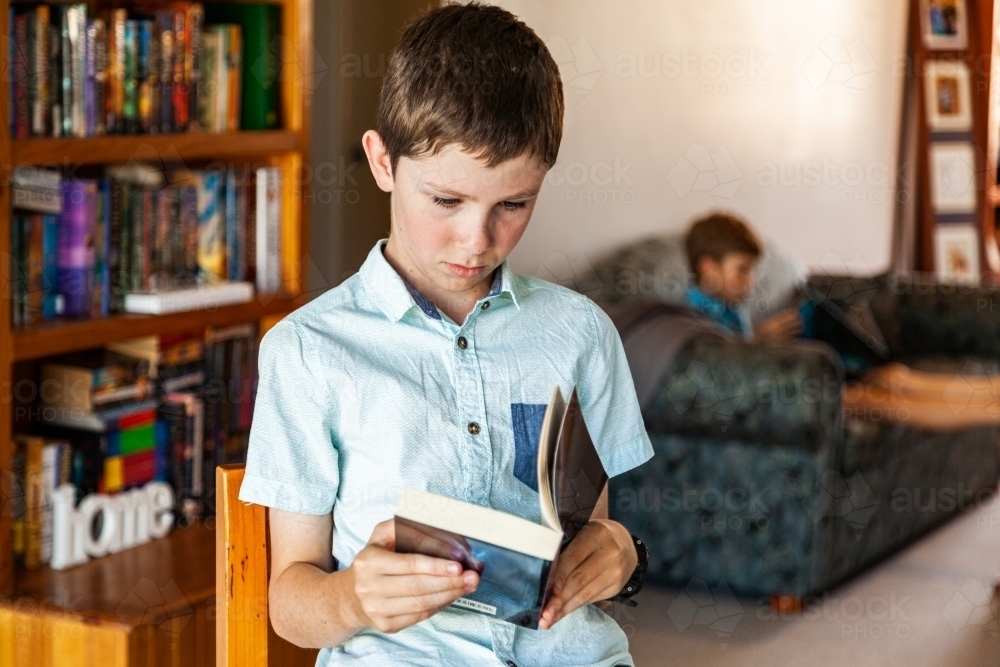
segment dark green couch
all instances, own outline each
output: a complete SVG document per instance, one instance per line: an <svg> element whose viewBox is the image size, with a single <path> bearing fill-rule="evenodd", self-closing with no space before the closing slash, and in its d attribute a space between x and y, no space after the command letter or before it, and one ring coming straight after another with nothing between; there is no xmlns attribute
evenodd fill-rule
<svg viewBox="0 0 1000 667"><path fill-rule="evenodd" d="M845 371L841 359L884 362L822 309L815 320L815 340L776 345L746 343L719 335L699 334L680 347L642 411L656 454L647 464L610 481L610 515L647 541L652 552L647 581L684 587L695 577L746 595L810 596L829 588L910 543L963 510L984 502L995 490L1000 473L997 429L991 426L936 432L901 425L876 414L860 419L843 417L840 400ZM829 296L846 311L855 306L868 309L882 331L892 356L914 367L956 373L957 382L973 374L996 371L1000 353L1000 293L988 289L954 288L902 278L852 279L814 276L809 285ZM642 351L630 348L622 331L633 369L642 364Z"/></svg>

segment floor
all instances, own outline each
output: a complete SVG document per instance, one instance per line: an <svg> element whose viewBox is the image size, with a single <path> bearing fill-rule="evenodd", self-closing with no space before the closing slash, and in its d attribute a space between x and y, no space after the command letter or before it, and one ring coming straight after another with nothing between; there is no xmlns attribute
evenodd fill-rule
<svg viewBox="0 0 1000 667"><path fill-rule="evenodd" d="M1000 502L995 497L986 504L963 515L883 563L838 588L801 612L782 617L758 600L733 597L725 590L647 588L640 592L636 609L616 605L619 623L630 637L631 651L637 666L684 666L821 667L831 666L868 667L1000 667L1000 621L993 586L1000 572Z"/></svg>

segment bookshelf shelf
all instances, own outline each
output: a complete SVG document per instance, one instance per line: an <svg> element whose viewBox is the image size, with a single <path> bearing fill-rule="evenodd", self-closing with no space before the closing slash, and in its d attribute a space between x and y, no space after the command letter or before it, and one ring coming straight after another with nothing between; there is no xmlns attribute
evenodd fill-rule
<svg viewBox="0 0 1000 667"><path fill-rule="evenodd" d="M128 314L96 319L75 321L55 321L13 332L13 362L38 358L100 346L108 343L147 335L181 333L211 326L226 326L259 319L269 315L287 313L296 308L295 299L282 296L266 301L260 299L247 303L220 307L215 309L183 312L157 316Z"/></svg>
<svg viewBox="0 0 1000 667"><path fill-rule="evenodd" d="M164 538L62 571L42 568L21 572L14 587L14 599L24 608L29 600L39 605L44 603L49 610L94 623L121 623L132 626L144 624L158 625L165 619L191 613L192 609L215 595L215 580L213 567L190 567L194 563L206 563L210 565L214 562L215 534L213 521L174 530ZM162 601L159 605L142 604L141 595L130 596L142 578L152 579L159 588L180 593L183 597L161 593Z"/></svg>
<svg viewBox="0 0 1000 667"><path fill-rule="evenodd" d="M272 131L254 131L212 134L195 132L160 135L134 135L110 136L81 139L24 139L11 142L12 164L17 165L42 165L59 166L126 162L132 159L155 162L215 160L258 157L299 150L300 133L276 130Z"/></svg>

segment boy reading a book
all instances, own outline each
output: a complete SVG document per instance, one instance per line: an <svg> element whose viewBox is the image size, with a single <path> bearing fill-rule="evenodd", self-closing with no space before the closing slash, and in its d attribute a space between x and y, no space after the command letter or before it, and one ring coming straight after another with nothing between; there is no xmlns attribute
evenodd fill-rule
<svg viewBox="0 0 1000 667"><path fill-rule="evenodd" d="M652 456L620 339L608 317L590 299L565 288L511 272L507 258L526 229L547 169L555 162L562 132L563 96L557 65L533 31L501 8L473 4L438 7L408 27L391 56L373 129L362 140L376 183L391 195L390 237L378 241L357 274L282 320L264 336L260 349L260 378L241 499L270 507L270 618L278 634L301 646L321 647L319 665L632 665L626 638L614 620L594 604L623 593L638 564L637 545L623 526L608 519L606 489L592 519L562 553L553 576L555 592L535 631L450 605L477 587L478 575L449 559L394 552L393 514L404 487L412 487L540 521L539 495L532 487L541 419L554 386L567 397L576 386L583 418L609 477L640 465Z"/></svg>
<svg viewBox="0 0 1000 667"><path fill-rule="evenodd" d="M749 340L756 339L786 340L798 336L802 329L802 318L796 309L787 309L774 314L754 328L745 304L753 285L755 268L762 251L760 241L747 223L729 213L712 213L695 221L688 230L685 243L689 264L695 280L686 293L688 306L705 314L731 333Z"/></svg>

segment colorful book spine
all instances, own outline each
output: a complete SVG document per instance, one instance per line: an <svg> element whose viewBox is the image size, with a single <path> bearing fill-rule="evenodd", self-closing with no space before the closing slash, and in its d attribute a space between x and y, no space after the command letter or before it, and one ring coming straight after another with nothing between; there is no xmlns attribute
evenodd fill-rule
<svg viewBox="0 0 1000 667"><path fill-rule="evenodd" d="M108 53L107 118L106 124L108 133L124 133L125 78L126 72L126 31L127 11L123 9L114 9L109 12L109 25L108 29L109 39Z"/></svg>
<svg viewBox="0 0 1000 667"><path fill-rule="evenodd" d="M241 129L272 129L278 126L279 93L278 78L280 70L279 55L274 47L280 34L280 6L268 3L212 3L206 7L206 15L211 22L239 24L242 29L243 51L243 63L240 125Z"/></svg>
<svg viewBox="0 0 1000 667"><path fill-rule="evenodd" d="M61 71L61 84L60 88L62 117L62 136L73 136L73 45L71 39L71 24L75 25L75 18L76 8L71 6L59 6L60 14Z"/></svg>
<svg viewBox="0 0 1000 667"><path fill-rule="evenodd" d="M57 254L59 292L63 296L64 314L73 317L81 317L90 315L89 301L91 292L94 256L93 240L97 190L96 182L84 180L63 181L63 210L60 219Z"/></svg>
<svg viewBox="0 0 1000 667"><path fill-rule="evenodd" d="M105 179L98 183L98 190L95 202L94 268L91 313L95 316L106 317L110 312L110 303L109 299L110 285L110 270L109 266L110 244L110 184Z"/></svg>
<svg viewBox="0 0 1000 667"><path fill-rule="evenodd" d="M62 296L58 292L59 281L58 270L58 239L60 215L48 214L43 217L43 290L42 319L52 319L63 313Z"/></svg>
<svg viewBox="0 0 1000 667"><path fill-rule="evenodd" d="M197 264L200 282L213 283L225 280L226 276L225 265L225 235L222 189L222 177L219 171L208 170L196 173L198 234Z"/></svg>
<svg viewBox="0 0 1000 667"><path fill-rule="evenodd" d="M48 132L52 137L62 137L63 120L61 88L62 82L62 60L60 16L56 7L50 12L48 68L49 74L49 115Z"/></svg>
<svg viewBox="0 0 1000 667"><path fill-rule="evenodd" d="M139 127L138 108L138 73L139 29L138 22L134 20L126 20L124 34L124 51L123 108L122 112L123 124L123 133L132 134L137 132Z"/></svg>
<svg viewBox="0 0 1000 667"><path fill-rule="evenodd" d="M29 15L21 13L14 16L14 34L15 50L13 63L14 87L14 136L19 139L24 139L29 137L31 113L29 88L30 84L29 67L30 58L29 53Z"/></svg>
<svg viewBox="0 0 1000 667"><path fill-rule="evenodd" d="M137 36L136 77L138 89L137 95L138 105L138 131L142 133L150 133L152 129L153 99L152 79L152 25L150 21L141 20L136 22L138 31Z"/></svg>
<svg viewBox="0 0 1000 667"><path fill-rule="evenodd" d="M87 21L85 33L84 94L84 134L89 137L96 136L96 122L97 112L95 104L96 68L96 28L93 21Z"/></svg>
<svg viewBox="0 0 1000 667"><path fill-rule="evenodd" d="M27 259L27 296L25 316L25 324L32 325L39 323L42 319L44 295L44 237L43 214L33 213L28 216Z"/></svg>
<svg viewBox="0 0 1000 667"><path fill-rule="evenodd" d="M237 229L238 223L237 218L238 214L237 199L237 173L234 169L230 169L226 172L224 189L225 195L225 227L227 279L234 282L242 277L238 274L238 240Z"/></svg>
<svg viewBox="0 0 1000 667"><path fill-rule="evenodd" d="M49 97L49 49L50 13L48 5L40 5L34 10L32 36L33 42L31 52L33 61L32 66L32 134L38 136L45 136L48 132L50 106Z"/></svg>
<svg viewBox="0 0 1000 667"><path fill-rule="evenodd" d="M86 35L87 5L78 3L69 9L72 19L69 25L69 39L71 46L71 78L72 96L71 113L72 135L78 137L86 137L85 93L86 85Z"/></svg>
<svg viewBox="0 0 1000 667"><path fill-rule="evenodd" d="M93 135L101 136L107 133L107 94L109 61L108 56L108 34L107 25L104 19L95 19L93 23L94 57L94 70L92 75L94 116Z"/></svg>
<svg viewBox="0 0 1000 667"><path fill-rule="evenodd" d="M160 87L159 102L159 124L161 133L170 133L174 131L174 125L173 121L174 113L173 97L174 71L176 60L175 52L174 23L174 12L168 11L159 11L156 15L159 28L160 42L160 53L158 78Z"/></svg>
<svg viewBox="0 0 1000 667"><path fill-rule="evenodd" d="M226 73L227 86L226 131L238 131L240 127L240 107L242 84L242 72L243 68L242 55L243 48L242 43L242 32L239 25L228 25Z"/></svg>
<svg viewBox="0 0 1000 667"><path fill-rule="evenodd" d="M256 285L258 293L278 293L281 283L281 252L280 247L281 225L281 171L276 168L258 168L256 176L257 201L256 208L257 237L256 242Z"/></svg>

